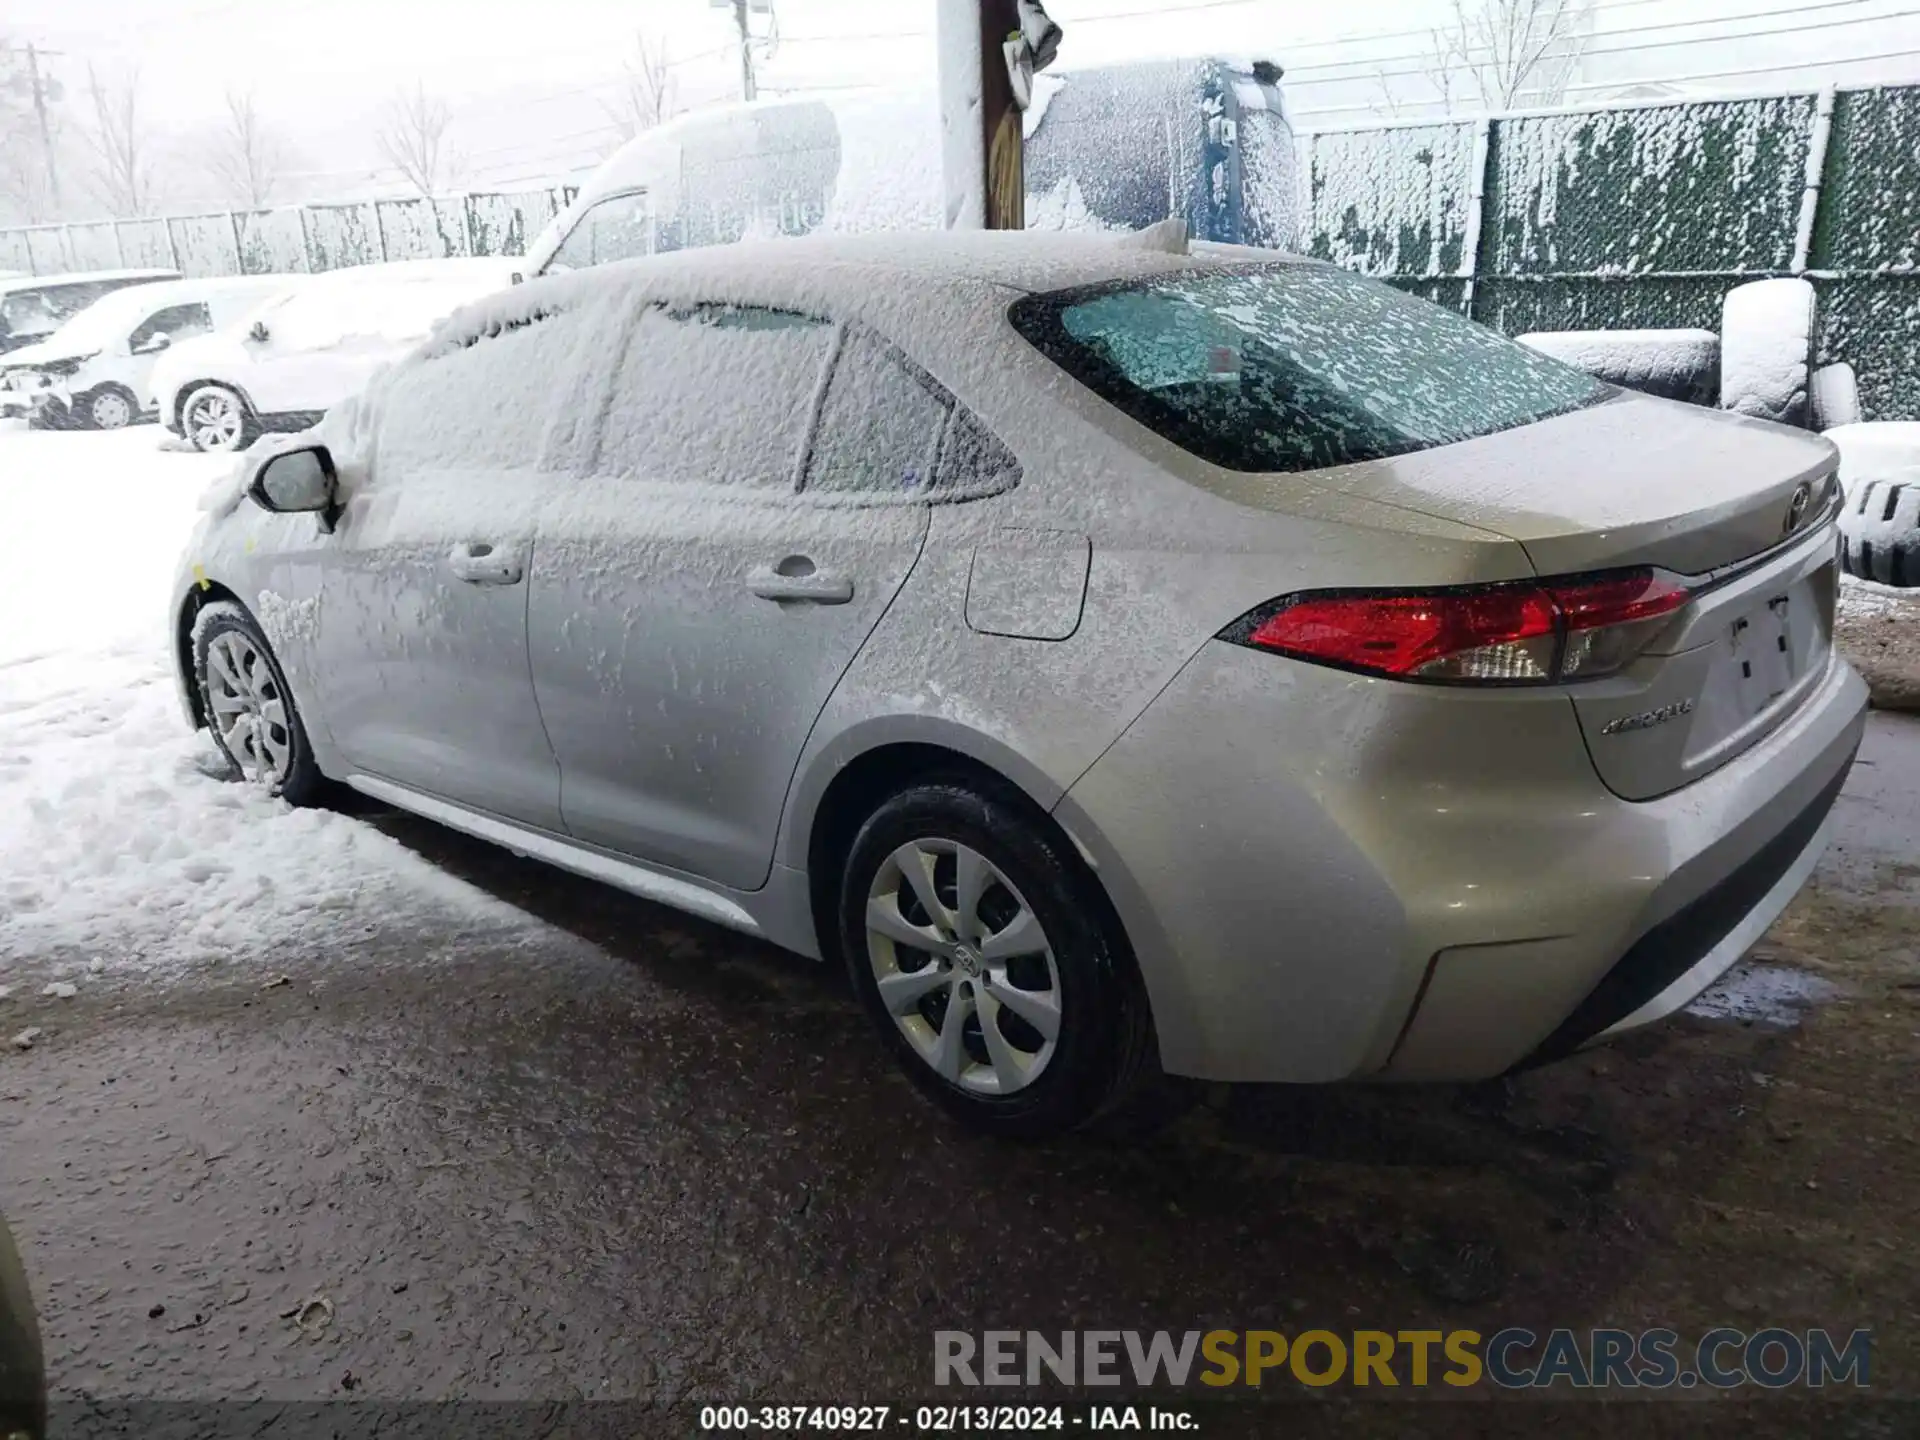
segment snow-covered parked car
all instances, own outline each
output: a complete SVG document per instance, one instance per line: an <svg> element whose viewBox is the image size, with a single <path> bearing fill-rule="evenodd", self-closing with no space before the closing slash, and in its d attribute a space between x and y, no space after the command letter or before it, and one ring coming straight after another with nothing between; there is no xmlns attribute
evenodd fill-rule
<svg viewBox="0 0 1920 1440"><path fill-rule="evenodd" d="M938 95L924 88L705 108L644 132L601 163L570 206L528 246L528 274L545 274L685 248L780 236L945 229ZM1037 79L1035 102L1025 115L1028 229L1137 230L1174 214L1196 240L1290 249L1296 239L1298 191L1294 137L1284 108L1280 67L1269 62L1206 57L1049 72Z"/></svg>
<svg viewBox="0 0 1920 1440"><path fill-rule="evenodd" d="M45 276L27 276L0 280L0 356L46 338L72 317L106 295L121 288L182 278L178 270L153 268L68 273Z"/></svg>
<svg viewBox="0 0 1920 1440"><path fill-rule="evenodd" d="M214 277L155 282L113 291L72 317L44 341L9 353L0 363L0 413L29 413L36 421L55 427L122 428L148 412L149 376L158 358L173 346L233 324L272 296L288 292L305 278L288 275Z"/></svg>
<svg viewBox="0 0 1920 1440"><path fill-rule="evenodd" d="M303 430L428 334L436 322L460 306L513 283L525 264L517 259L455 258L387 263L325 272L255 309L230 327L171 349L154 368L150 381L150 400L165 428L206 451L242 449L262 432Z"/></svg>
<svg viewBox="0 0 1920 1440"><path fill-rule="evenodd" d="M171 631L183 705L239 771L297 804L323 799L328 781L809 955L843 959L883 1041L927 1093L982 1127L1032 1135L1082 1122L1116 1101L1155 1053L1167 1072L1227 1082L1489 1078L1651 1023L1688 1003L1742 956L1808 879L1864 730L1865 687L1833 647L1835 447L1802 431L1619 391L1434 305L1336 267L1247 250L1084 236L974 233L815 238L699 249L532 282L463 311L310 434L265 442L210 496L173 581Z"/></svg>

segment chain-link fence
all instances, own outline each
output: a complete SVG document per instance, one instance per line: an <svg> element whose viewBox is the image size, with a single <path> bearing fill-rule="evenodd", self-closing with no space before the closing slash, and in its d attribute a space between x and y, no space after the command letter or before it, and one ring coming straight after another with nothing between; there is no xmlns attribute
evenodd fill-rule
<svg viewBox="0 0 1920 1440"><path fill-rule="evenodd" d="M573 197L571 186L526 191L390 200L19 228L0 230L0 269L42 274L138 267L170 267L190 276L315 272L387 260L523 254L528 242Z"/></svg>
<svg viewBox="0 0 1920 1440"><path fill-rule="evenodd" d="M1820 361L1848 360L1858 373L1863 409L1873 419L1920 419L1920 110L1920 87L1890 87L1327 132L1301 137L1309 192L1305 244L1311 253L1410 288L1510 334L1542 330L1696 327L1717 330L1725 292L1747 280L1803 274L1814 282L1820 298Z"/></svg>

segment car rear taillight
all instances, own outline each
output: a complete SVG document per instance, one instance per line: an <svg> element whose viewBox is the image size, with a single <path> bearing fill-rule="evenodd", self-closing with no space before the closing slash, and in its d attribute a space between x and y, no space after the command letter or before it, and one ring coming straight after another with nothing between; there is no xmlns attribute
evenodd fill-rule
<svg viewBox="0 0 1920 1440"><path fill-rule="evenodd" d="M1221 632L1218 638L1300 659L1383 677L1446 684L1536 685L1597 678L1618 671L1643 651L1674 613L1690 602L1691 592L1675 577L1650 568L1583 577L1418 591L1316 591L1285 597L1257 608Z"/></svg>

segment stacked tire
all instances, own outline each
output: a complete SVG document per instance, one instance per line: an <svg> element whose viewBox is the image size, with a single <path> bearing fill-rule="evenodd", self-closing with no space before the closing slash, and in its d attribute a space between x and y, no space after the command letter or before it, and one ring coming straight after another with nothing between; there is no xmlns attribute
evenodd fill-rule
<svg viewBox="0 0 1920 1440"><path fill-rule="evenodd" d="M1870 423L1844 426L1827 433L1841 451L1840 476L1847 495L1840 520L1842 568L1847 574L1883 585L1904 588L1920 587L1920 423Z"/></svg>

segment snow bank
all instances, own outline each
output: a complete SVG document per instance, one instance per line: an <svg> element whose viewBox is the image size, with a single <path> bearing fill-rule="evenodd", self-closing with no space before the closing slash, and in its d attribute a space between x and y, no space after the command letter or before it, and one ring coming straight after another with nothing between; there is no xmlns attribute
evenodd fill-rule
<svg viewBox="0 0 1920 1440"><path fill-rule="evenodd" d="M1916 595L1914 589L1891 586L1848 574L1842 574L1837 608L1843 617L1859 619L1909 611L1915 605Z"/></svg>
<svg viewBox="0 0 1920 1440"><path fill-rule="evenodd" d="M1720 341L1711 331L1689 329L1650 330L1541 332L1519 336L1517 342L1614 384L1639 391L1700 404L1712 404L1717 395Z"/></svg>
<svg viewBox="0 0 1920 1440"><path fill-rule="evenodd" d="M173 567L198 515L195 495L232 465L232 458L160 453L146 428L109 433L45 433L0 423L0 475L7 477L7 524L0 532L0 744L0 981L32 960L79 979L97 957L103 971L167 970L224 960L285 960L285 949L337 944L375 918L446 927L466 919L527 918L443 873L363 823L331 812L294 810L250 787L220 778L210 741L185 726L169 667L165 618Z"/></svg>

